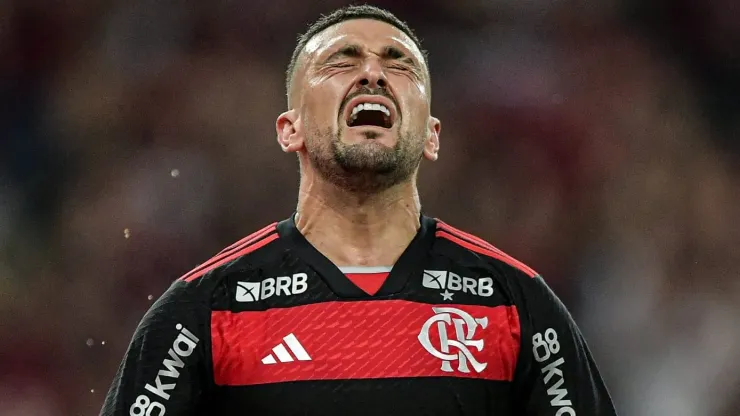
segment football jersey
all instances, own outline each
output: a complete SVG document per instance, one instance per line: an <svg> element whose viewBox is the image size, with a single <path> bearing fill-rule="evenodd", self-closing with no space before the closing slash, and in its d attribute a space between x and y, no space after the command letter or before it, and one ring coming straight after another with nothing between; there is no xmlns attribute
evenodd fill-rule
<svg viewBox="0 0 740 416"><path fill-rule="evenodd" d="M568 311L535 271L481 239L422 214L418 232L372 296L356 285L344 272L313 247L297 229L293 217L271 225L235 243L177 280L152 306L138 326L106 398L101 414L121 416L232 415L508 415L589 416L616 415L611 399L584 340Z"/></svg>

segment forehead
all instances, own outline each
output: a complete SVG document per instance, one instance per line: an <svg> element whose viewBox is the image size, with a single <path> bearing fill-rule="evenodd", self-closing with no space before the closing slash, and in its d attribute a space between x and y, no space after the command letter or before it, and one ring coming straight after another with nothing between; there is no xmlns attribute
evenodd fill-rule
<svg viewBox="0 0 740 416"><path fill-rule="evenodd" d="M372 49L387 46L395 46L404 51L408 52L420 65L424 66L424 61L422 53L412 39L402 31L394 26L381 21L370 19L355 19L342 22L326 29L315 36L306 44L304 51L309 60L329 54L349 43L356 44Z"/></svg>

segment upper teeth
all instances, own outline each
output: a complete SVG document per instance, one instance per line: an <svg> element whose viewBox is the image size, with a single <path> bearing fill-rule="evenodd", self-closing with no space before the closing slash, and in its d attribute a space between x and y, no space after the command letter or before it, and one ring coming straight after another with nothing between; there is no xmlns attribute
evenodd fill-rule
<svg viewBox="0 0 740 416"><path fill-rule="evenodd" d="M388 108L381 104L366 103L362 103L355 106L352 110L352 116L356 115L359 111L364 110L369 110L382 111L385 115L390 116L390 112Z"/></svg>

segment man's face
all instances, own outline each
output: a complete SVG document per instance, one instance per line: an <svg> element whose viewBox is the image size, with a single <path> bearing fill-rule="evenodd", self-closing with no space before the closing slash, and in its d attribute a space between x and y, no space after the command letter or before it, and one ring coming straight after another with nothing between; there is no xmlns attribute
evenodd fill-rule
<svg viewBox="0 0 740 416"><path fill-rule="evenodd" d="M308 158L313 168L325 178L341 186L370 191L389 187L408 179L415 173L429 140L435 140L439 129L439 121L430 117L428 72L420 51L410 38L393 26L379 21L364 19L347 21L328 28L311 39L303 52L303 62L295 75L292 101L297 114L295 130L302 134Z"/></svg>

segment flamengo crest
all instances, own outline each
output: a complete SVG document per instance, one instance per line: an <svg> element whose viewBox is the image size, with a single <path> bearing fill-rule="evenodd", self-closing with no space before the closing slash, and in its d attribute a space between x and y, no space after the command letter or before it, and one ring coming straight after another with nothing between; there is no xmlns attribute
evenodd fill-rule
<svg viewBox="0 0 740 416"><path fill-rule="evenodd" d="M486 368L487 363L482 363L476 360L469 347L472 347L481 352L485 342L481 339L477 340L473 339L477 328L486 329L488 318L475 318L463 310L451 307L432 307L435 314L424 323L418 338L423 347L432 355L442 360L441 370L447 372L453 372L451 361L458 361L457 370L463 373L470 373L468 362L478 374ZM432 341L430 337L430 329L436 322L439 338ZM448 330L449 325L454 325L455 330L454 337L450 337Z"/></svg>

